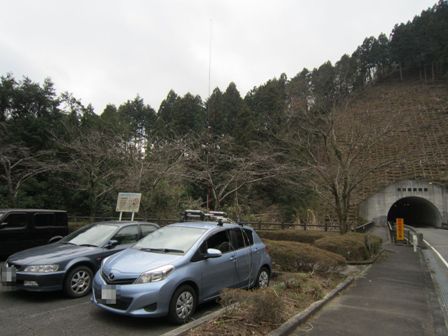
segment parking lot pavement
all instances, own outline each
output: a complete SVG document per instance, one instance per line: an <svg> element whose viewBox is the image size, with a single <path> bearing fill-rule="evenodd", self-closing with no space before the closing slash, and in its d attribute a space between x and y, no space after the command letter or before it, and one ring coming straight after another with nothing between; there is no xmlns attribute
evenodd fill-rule
<svg viewBox="0 0 448 336"><path fill-rule="evenodd" d="M116 315L101 310L90 303L89 296L78 299L68 299L61 293L35 293L19 291L11 291L0 286L0 332L1 336L16 335L77 335L81 334L106 335L159 335L176 328L165 319L152 319L134 318ZM218 308L217 303L210 303L199 307L195 317L197 318Z"/></svg>

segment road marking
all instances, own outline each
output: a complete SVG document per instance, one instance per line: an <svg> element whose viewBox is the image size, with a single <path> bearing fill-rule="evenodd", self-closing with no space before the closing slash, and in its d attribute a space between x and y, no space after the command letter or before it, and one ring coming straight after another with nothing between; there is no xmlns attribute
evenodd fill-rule
<svg viewBox="0 0 448 336"><path fill-rule="evenodd" d="M33 318L38 317L42 315L45 315L49 313L54 313L64 311L81 305L85 305L91 303L89 301L78 303L72 305L61 307L54 309L37 313L31 314L26 317Z"/></svg>
<svg viewBox="0 0 448 336"><path fill-rule="evenodd" d="M438 251L430 244L424 239L423 238L424 243L428 245L435 253L437 255L447 268L448 268L448 263Z"/></svg>

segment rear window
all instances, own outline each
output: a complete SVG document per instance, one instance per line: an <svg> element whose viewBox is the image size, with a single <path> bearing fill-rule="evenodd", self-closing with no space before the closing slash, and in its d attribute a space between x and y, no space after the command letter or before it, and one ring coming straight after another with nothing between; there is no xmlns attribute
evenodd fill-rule
<svg viewBox="0 0 448 336"><path fill-rule="evenodd" d="M34 217L34 225L35 227L39 227L54 226L55 219L54 214L35 214Z"/></svg>
<svg viewBox="0 0 448 336"><path fill-rule="evenodd" d="M252 230L248 229L244 229L244 238L247 246L248 245L253 245L254 241L253 238L253 234Z"/></svg>
<svg viewBox="0 0 448 336"><path fill-rule="evenodd" d="M54 224L57 226L66 226L67 224L67 213L60 212L56 212L55 215L55 220Z"/></svg>
<svg viewBox="0 0 448 336"><path fill-rule="evenodd" d="M238 228L236 229L232 229L228 232L230 232L231 241L234 248L235 249L245 248L245 243L242 231L240 231L242 230Z"/></svg>

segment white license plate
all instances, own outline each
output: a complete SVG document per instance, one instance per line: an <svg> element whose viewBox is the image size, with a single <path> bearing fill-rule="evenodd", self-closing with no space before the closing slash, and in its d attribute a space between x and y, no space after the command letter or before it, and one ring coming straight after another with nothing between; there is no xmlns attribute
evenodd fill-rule
<svg viewBox="0 0 448 336"><path fill-rule="evenodd" d="M16 283L16 269L14 266L10 266L2 265L0 273L1 282L5 284L12 284Z"/></svg>
<svg viewBox="0 0 448 336"><path fill-rule="evenodd" d="M117 294L116 287L114 286L106 285L101 288L101 301L105 302L107 304L115 304L116 302Z"/></svg>

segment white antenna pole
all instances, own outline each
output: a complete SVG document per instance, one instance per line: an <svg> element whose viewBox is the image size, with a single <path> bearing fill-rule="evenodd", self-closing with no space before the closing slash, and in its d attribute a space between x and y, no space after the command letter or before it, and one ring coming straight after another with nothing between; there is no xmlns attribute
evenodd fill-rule
<svg viewBox="0 0 448 336"><path fill-rule="evenodd" d="M211 18L210 20L210 30L209 49L209 64L208 89L208 97L210 97L211 93L211 73L212 55L212 46L213 28L213 22Z"/></svg>

